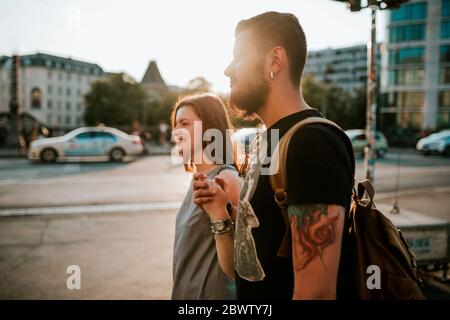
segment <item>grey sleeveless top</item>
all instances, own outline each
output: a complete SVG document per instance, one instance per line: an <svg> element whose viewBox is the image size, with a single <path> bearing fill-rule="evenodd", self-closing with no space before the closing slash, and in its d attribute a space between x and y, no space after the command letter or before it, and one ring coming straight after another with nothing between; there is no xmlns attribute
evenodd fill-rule
<svg viewBox="0 0 450 320"><path fill-rule="evenodd" d="M222 271L218 260L214 238L209 226L210 221L209 216L193 203L193 197L192 182L177 215L176 222L173 263L173 280L172 299L179 300L189 299L194 300L204 300L211 299L215 300L230 299L235 299L235 290L234 281L229 280ZM207 173L208 178L212 179L224 169L236 170L232 165L221 165Z"/></svg>

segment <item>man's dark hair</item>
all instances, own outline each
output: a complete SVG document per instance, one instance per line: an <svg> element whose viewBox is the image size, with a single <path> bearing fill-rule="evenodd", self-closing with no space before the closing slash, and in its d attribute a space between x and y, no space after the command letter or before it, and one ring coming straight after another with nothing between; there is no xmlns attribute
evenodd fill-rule
<svg viewBox="0 0 450 320"><path fill-rule="evenodd" d="M238 24L235 31L235 35L243 31L251 30L255 35L257 43L260 44L263 50L268 50L276 46L280 46L285 49L289 61L290 75L291 80L295 87L299 87L306 59L307 47L305 34L297 18L293 14L287 13L271 12L267 12L245 20L241 20Z"/></svg>

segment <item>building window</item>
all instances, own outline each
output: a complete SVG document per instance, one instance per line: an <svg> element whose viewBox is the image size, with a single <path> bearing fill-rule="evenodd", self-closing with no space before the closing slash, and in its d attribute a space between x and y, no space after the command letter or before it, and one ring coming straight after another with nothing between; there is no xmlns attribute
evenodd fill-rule
<svg viewBox="0 0 450 320"><path fill-rule="evenodd" d="M407 4L402 6L398 9L392 10L391 19L391 21L395 22L396 21L413 20L426 19L427 15L427 3L425 2L420 2L422 3L417 3Z"/></svg>
<svg viewBox="0 0 450 320"><path fill-rule="evenodd" d="M63 78L62 72L58 72L58 80L62 80L62 76Z"/></svg>
<svg viewBox="0 0 450 320"><path fill-rule="evenodd" d="M77 89L77 96L80 97L82 96L81 89Z"/></svg>
<svg viewBox="0 0 450 320"><path fill-rule="evenodd" d="M443 21L445 22L441 22L441 39L446 39L450 38L450 21Z"/></svg>
<svg viewBox="0 0 450 320"><path fill-rule="evenodd" d="M33 88L31 91L31 106L34 108L41 108L42 93L40 89L38 88Z"/></svg>
<svg viewBox="0 0 450 320"><path fill-rule="evenodd" d="M412 109L413 108L422 108L424 104L424 93L419 91L409 91L407 92L392 92L387 94L387 100L386 98L387 107L406 108Z"/></svg>
<svg viewBox="0 0 450 320"><path fill-rule="evenodd" d="M58 101L57 104L57 110L61 110L62 109L62 105L61 101Z"/></svg>
<svg viewBox="0 0 450 320"><path fill-rule="evenodd" d="M401 114L401 122L400 124L402 128L406 128L419 129L422 127L423 119L423 114L420 112L404 112L402 113Z"/></svg>
<svg viewBox="0 0 450 320"><path fill-rule="evenodd" d="M450 82L450 66L440 67L440 73L439 77L440 79L440 83L445 84L449 84Z"/></svg>
<svg viewBox="0 0 450 320"><path fill-rule="evenodd" d="M450 90L445 90L447 91L441 91L439 92L438 101L438 106L441 108L450 108Z"/></svg>
<svg viewBox="0 0 450 320"><path fill-rule="evenodd" d="M444 17L450 17L450 0L442 0L441 5L441 16Z"/></svg>
<svg viewBox="0 0 450 320"><path fill-rule="evenodd" d="M72 103L68 102L66 104L66 110L71 110L71 104Z"/></svg>
<svg viewBox="0 0 450 320"><path fill-rule="evenodd" d="M81 111L82 107L82 105L79 101L77 104L77 111Z"/></svg>
<svg viewBox="0 0 450 320"><path fill-rule="evenodd" d="M58 95L62 95L62 90L63 92L62 88L63 87L58 87Z"/></svg>
<svg viewBox="0 0 450 320"><path fill-rule="evenodd" d="M76 121L78 122L76 122L77 126L81 126L82 124L82 118L79 116L78 116Z"/></svg>
<svg viewBox="0 0 450 320"><path fill-rule="evenodd" d="M406 64L423 63L424 61L424 48L422 47L415 47L411 48L404 48L397 50L389 50L389 65Z"/></svg>
<svg viewBox="0 0 450 320"><path fill-rule="evenodd" d="M49 114L47 116L47 123L48 125L52 125L52 116L53 115Z"/></svg>
<svg viewBox="0 0 450 320"><path fill-rule="evenodd" d="M69 73L66 74L66 78L69 82L71 79L71 74Z"/></svg>
<svg viewBox="0 0 450 320"><path fill-rule="evenodd" d="M444 45L440 47L440 62L450 62L450 45Z"/></svg>
<svg viewBox="0 0 450 320"><path fill-rule="evenodd" d="M48 79L51 79L52 77L52 70L48 70Z"/></svg>
<svg viewBox="0 0 450 320"><path fill-rule="evenodd" d="M52 86L50 85L48 85L48 93L51 94L52 92Z"/></svg>
<svg viewBox="0 0 450 320"><path fill-rule="evenodd" d="M47 107L48 109L52 109L52 102L53 101L49 100L47 102Z"/></svg>
<svg viewBox="0 0 450 320"><path fill-rule="evenodd" d="M438 128L444 128L446 129L450 127L450 111L441 111L443 112L438 112L437 117L437 122Z"/></svg>
<svg viewBox="0 0 450 320"><path fill-rule="evenodd" d="M70 88L66 88L66 95L69 96L71 95L71 89Z"/></svg>
<svg viewBox="0 0 450 320"><path fill-rule="evenodd" d="M407 69L390 70L388 74L388 83L391 85L419 85L423 84L424 78L424 68L409 68Z"/></svg>
<svg viewBox="0 0 450 320"><path fill-rule="evenodd" d="M389 41L393 43L396 42L409 41L420 40L424 40L426 31L425 24L416 24L412 25L402 26L389 27Z"/></svg>
<svg viewBox="0 0 450 320"><path fill-rule="evenodd" d="M71 123L71 119L69 115L66 115L65 119L65 123L66 125L70 125Z"/></svg>

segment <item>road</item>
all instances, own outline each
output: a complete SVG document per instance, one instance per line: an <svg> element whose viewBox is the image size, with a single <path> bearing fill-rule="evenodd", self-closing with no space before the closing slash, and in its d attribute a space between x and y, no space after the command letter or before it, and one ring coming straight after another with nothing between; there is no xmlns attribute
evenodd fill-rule
<svg viewBox="0 0 450 320"><path fill-rule="evenodd" d="M33 164L24 159L0 159L0 299L169 299L172 283L171 269L175 218L178 205L182 200L190 181L190 175L185 173L182 167L171 162L169 156L152 156L121 164L103 163L45 164ZM450 220L450 160L439 157L424 158L410 151L403 151L400 173L400 206L409 209L420 210L430 215ZM388 202L393 201L397 170L398 152L395 150L376 164L376 187L379 201ZM69 265L78 265L81 270L81 290L69 290L65 284L69 275L66 271ZM359 158L357 162L357 175L362 177L362 162Z"/></svg>
<svg viewBox="0 0 450 320"><path fill-rule="evenodd" d="M191 177L183 171L181 165L175 165L168 156L144 157L139 160L123 164L107 163L43 164L34 164L25 159L16 160L10 159L0 159L0 208L13 208L59 206L112 204L135 203L170 202L181 201ZM404 191L432 187L450 186L450 158L434 157L423 157L409 150L403 151L401 167L397 167L399 152L391 152L386 158L377 162L375 187L379 195L393 192L397 187L396 179L399 172L399 189ZM363 178L363 164L361 159L357 159L357 179Z"/></svg>

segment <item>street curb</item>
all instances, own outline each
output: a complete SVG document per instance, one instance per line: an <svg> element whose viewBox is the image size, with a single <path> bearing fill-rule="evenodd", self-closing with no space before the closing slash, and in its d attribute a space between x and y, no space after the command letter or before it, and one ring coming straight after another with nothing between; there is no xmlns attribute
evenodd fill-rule
<svg viewBox="0 0 450 320"><path fill-rule="evenodd" d="M13 217L26 216L49 215L60 215L83 214L108 213L121 212L155 211L156 210L170 210L179 209L181 205L181 202L150 202L146 203L125 203L101 205L62 206L48 207L20 208L10 208L0 209L0 217Z"/></svg>

